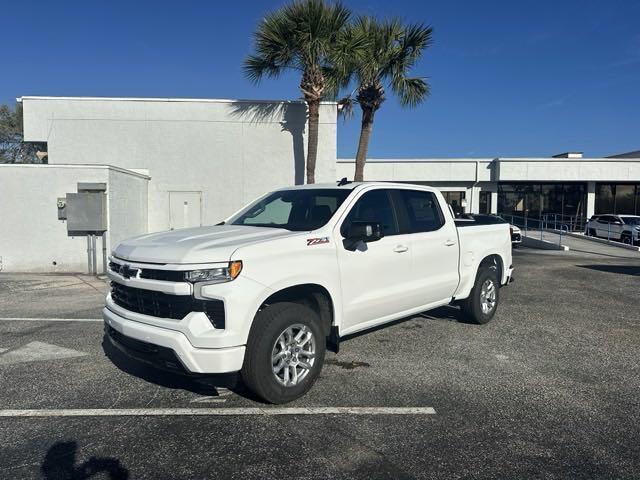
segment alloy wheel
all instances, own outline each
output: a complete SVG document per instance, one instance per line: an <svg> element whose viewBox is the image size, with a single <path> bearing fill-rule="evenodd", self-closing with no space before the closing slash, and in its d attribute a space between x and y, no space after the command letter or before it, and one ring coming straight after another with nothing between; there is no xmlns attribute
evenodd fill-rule
<svg viewBox="0 0 640 480"><path fill-rule="evenodd" d="M273 345L271 358L272 364L272 371L278 383L286 387L291 387L297 385L304 380L315 364L316 348L316 342L313 333L307 326L300 324L295 324L286 328L278 337Z"/></svg>
<svg viewBox="0 0 640 480"><path fill-rule="evenodd" d="M481 308L484 315L488 314L493 311L496 305L496 287L495 282L491 279L487 279L482 285L480 295L480 300Z"/></svg>

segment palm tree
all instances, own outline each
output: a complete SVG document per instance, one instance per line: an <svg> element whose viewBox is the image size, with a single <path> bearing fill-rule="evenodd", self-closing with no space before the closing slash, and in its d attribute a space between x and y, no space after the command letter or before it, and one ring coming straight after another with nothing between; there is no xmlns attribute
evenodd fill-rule
<svg viewBox="0 0 640 480"><path fill-rule="evenodd" d="M319 107L322 98L333 93L336 86L333 80L338 77L326 74L334 69L334 63L340 64L348 49L344 48L341 37L349 23L350 11L338 3L330 4L322 0L303 0L294 2L266 16L259 25L255 34L255 53L247 57L243 66L245 75L256 84L266 77L278 77L290 68L301 73L300 89L308 107L309 126L306 168L307 183L315 183L315 168L317 155Z"/></svg>
<svg viewBox="0 0 640 480"><path fill-rule="evenodd" d="M385 100L385 84L397 95L402 106L414 107L426 99L430 93L429 84L421 77L410 77L410 72L425 49L432 44L432 27L419 24L404 25L397 19L380 22L371 17L360 17L351 27L351 37L365 38L366 46L358 55L352 56L346 70L346 74L357 81L357 87L350 95L340 101L343 113L347 116L351 114L354 103L360 104L362 112L361 129L356 157L354 181L363 181L368 147L372 131L375 114Z"/></svg>

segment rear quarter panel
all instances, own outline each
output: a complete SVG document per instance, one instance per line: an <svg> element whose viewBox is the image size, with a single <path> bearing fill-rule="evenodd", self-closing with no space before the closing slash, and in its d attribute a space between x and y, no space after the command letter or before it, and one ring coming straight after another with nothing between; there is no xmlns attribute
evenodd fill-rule
<svg viewBox="0 0 640 480"><path fill-rule="evenodd" d="M473 286L479 266L483 259L491 255L498 255L502 261L502 274L501 283L506 282L507 270L512 265L512 248L509 224L497 224L457 227L460 249L460 283L455 298L460 299L468 297Z"/></svg>

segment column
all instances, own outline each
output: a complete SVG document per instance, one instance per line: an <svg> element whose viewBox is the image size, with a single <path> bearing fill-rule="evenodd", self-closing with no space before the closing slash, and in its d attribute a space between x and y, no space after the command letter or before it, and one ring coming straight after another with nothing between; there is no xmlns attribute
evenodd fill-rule
<svg viewBox="0 0 640 480"><path fill-rule="evenodd" d="M595 200L596 192L595 194L596 189L595 182L587 182L587 190L586 213L586 217L589 218L595 213Z"/></svg>
<svg viewBox="0 0 640 480"><path fill-rule="evenodd" d="M496 191L492 191L491 194L491 206L490 204L491 211L490 209L491 214L495 214L494 215L498 213L498 192Z"/></svg>

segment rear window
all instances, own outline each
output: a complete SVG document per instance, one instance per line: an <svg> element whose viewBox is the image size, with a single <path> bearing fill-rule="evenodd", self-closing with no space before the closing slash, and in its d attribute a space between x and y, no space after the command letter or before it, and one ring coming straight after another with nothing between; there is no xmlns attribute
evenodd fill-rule
<svg viewBox="0 0 640 480"><path fill-rule="evenodd" d="M441 228L444 224L444 218L442 213L436 196L432 192L408 190L399 190L407 210L409 233L414 233L435 231Z"/></svg>

